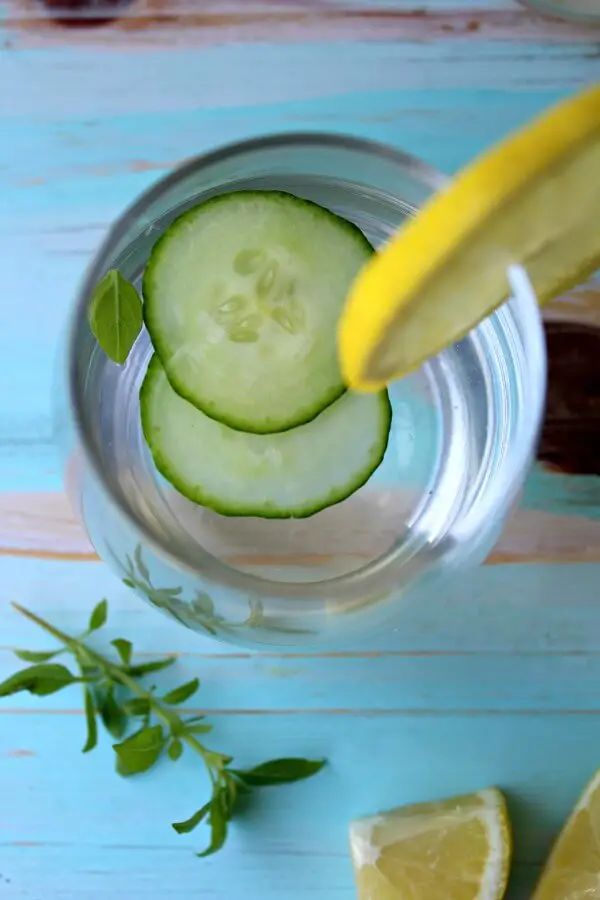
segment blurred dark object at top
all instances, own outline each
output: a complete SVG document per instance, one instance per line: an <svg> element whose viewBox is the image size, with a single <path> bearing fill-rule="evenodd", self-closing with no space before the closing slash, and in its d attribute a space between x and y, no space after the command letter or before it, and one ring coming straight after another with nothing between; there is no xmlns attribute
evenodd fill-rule
<svg viewBox="0 0 600 900"><path fill-rule="evenodd" d="M71 27L97 27L111 22L132 4L132 0L37 0L38 4L48 13L48 18L60 25Z"/></svg>

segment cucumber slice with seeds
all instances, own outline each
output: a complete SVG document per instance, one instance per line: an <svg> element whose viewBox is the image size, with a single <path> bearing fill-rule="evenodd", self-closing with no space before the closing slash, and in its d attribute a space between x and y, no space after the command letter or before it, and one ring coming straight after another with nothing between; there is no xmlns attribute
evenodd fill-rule
<svg viewBox="0 0 600 900"><path fill-rule="evenodd" d="M386 391L374 394L346 393L311 422L282 433L263 435L240 432L210 418L172 390L158 356L153 355L140 392L140 401L143 432L157 469L179 492L194 502L228 516L253 516L271 518L307 517L348 497L364 484L382 461L387 446L391 420L391 408Z"/></svg>
<svg viewBox="0 0 600 900"><path fill-rule="evenodd" d="M318 205L285 193L270 191L240 191L214 198L181 215L155 244L143 280L145 321L154 347L176 392L210 417L244 432L277 433L310 421L345 391L337 359L336 326L350 285L373 250L359 228Z"/></svg>

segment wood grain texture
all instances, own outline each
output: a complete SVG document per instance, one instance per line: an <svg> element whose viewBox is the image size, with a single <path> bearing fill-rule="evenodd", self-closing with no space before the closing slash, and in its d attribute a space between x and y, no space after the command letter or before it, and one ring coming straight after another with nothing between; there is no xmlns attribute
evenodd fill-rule
<svg viewBox="0 0 600 900"><path fill-rule="evenodd" d="M526 900L552 837L582 786L599 763L600 709L596 687L600 673L600 491L595 477L576 478L537 468L490 562L469 575L448 582L422 606L409 605L397 629L338 653L250 653L205 639L172 623L127 591L93 553L61 490L61 465L53 446L54 372L64 320L86 263L116 216L135 196L178 161L216 145L266 132L311 129L353 133L399 146L448 172L558 98L600 76L596 33L533 15L509 0L405 0L134 0L113 23L66 27L43 16L42 0L0 0L0 680L15 666L10 647L46 647L44 638L9 607L14 599L76 633L101 595L112 601L106 638L133 637L142 655L180 653L182 658L160 683L197 674L204 682L197 706L208 709L216 725L213 744L249 764L277 754L328 755L330 764L317 781L264 793L235 826L226 852L204 863L193 857L201 836L178 837L168 825L202 803L206 786L191 759L129 783L113 774L110 744L104 739L95 759L81 755L83 723L77 690L42 700L18 697L0 708L0 900L101 900L126 888L131 900L200 897L228 900L344 900L354 895L346 841L348 819L399 803L497 784L508 792L516 835L516 863L510 900ZM598 290L593 284L548 309L548 317L598 324Z"/></svg>
<svg viewBox="0 0 600 900"><path fill-rule="evenodd" d="M567 24L539 16L512 3L498 2L489 5L467 3L427 2L418 7L408 2L365 4L332 0L307 0L258 2L203 2L201 6L194 0L139 0L130 4L110 0L85 8L86 4L50 2L42 3L37 0L3 0L7 39L11 48L75 45L111 49L136 42L136 48L169 48L176 44L186 46L237 43L241 41L264 42L345 42L351 40L380 40L449 41L466 38L504 41L589 42L589 29L582 25Z"/></svg>
<svg viewBox="0 0 600 900"><path fill-rule="evenodd" d="M65 495L61 493L2 493L0 497L0 555L55 559L97 561L96 556L81 524L77 519ZM488 560L487 564L547 562L600 562L600 522L595 516L588 518L577 506L577 516L569 514L566 506L561 514L539 510L520 509L511 518ZM393 540L397 529L396 521L381 514L365 518L360 529L348 533L343 512L338 519L335 514L316 529L312 523L299 523L294 557L315 558L343 553L370 558L378 546L386 545ZM234 565L247 557L247 548L231 537L229 544L225 543L225 554ZM270 556L260 557L265 565L285 561L289 548L287 544L280 551L274 546Z"/></svg>
<svg viewBox="0 0 600 900"><path fill-rule="evenodd" d="M159 682L166 687L195 673L203 682L197 709L206 709L215 725L212 746L227 748L246 765L272 754L327 754L331 763L317 781L292 788L266 791L234 826L228 850L204 866L192 854L202 836L177 837L168 825L202 801L206 785L192 760L184 759L175 770L166 764L150 777L126 783L113 774L110 748L104 739L94 758L80 755L84 724L77 690L46 699L14 698L0 707L0 789L5 797L21 797L0 819L0 896L20 900L44 886L43 898L103 897L125 879L132 897L279 897L293 878L293 898L352 896L352 878L345 843L349 819L399 803L497 784L508 793L516 840L516 863L510 900L525 900L552 837L586 779L596 767L600 709L595 688L600 664L597 589L600 566L533 566L522 568L518 594L512 568L482 569L435 597L418 616L408 615L404 626L346 654L244 653L185 631L150 610L120 585L105 568L76 563L5 559L0 561L0 679L13 668L9 646L47 647L45 637L7 606L12 596L76 633L94 599L106 592L112 603L105 641L123 634L133 636L142 655L179 651L182 659Z"/></svg>

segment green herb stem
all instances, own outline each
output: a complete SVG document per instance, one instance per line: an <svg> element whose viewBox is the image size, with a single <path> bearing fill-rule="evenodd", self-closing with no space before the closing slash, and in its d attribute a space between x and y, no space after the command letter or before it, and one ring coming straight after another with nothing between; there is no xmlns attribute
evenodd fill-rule
<svg viewBox="0 0 600 900"><path fill-rule="evenodd" d="M309 778L321 770L325 761L300 758L275 759L248 770L232 768L233 758L206 748L195 735L211 732L212 726L204 722L202 715L182 716L173 708L185 703L200 687L199 679L194 678L158 697L139 683L138 678L159 671L174 662L175 657L135 664L131 663L133 648L130 641L118 637L111 642L119 657L120 665L113 662L88 646L83 639L102 628L107 619L108 605L104 599L94 607L86 630L81 637L73 637L17 603L11 604L19 613L44 630L63 646L63 651L14 651L21 660L34 664L12 675L0 685L0 698L24 690L41 697L77 683L82 684L87 734L83 752L87 753L97 746L98 720L118 742L114 744L117 772L126 777L148 771L165 755L175 763L181 756L184 744L202 758L211 783L211 797L185 821L172 823L178 834L187 834L204 821L210 828L210 845L197 856L204 857L220 850L226 840L229 822L234 815L239 796L265 786L289 783ZM80 678L63 665L52 661L66 650L73 655L81 672ZM137 568L145 568L138 550ZM153 715L159 723L152 724Z"/></svg>

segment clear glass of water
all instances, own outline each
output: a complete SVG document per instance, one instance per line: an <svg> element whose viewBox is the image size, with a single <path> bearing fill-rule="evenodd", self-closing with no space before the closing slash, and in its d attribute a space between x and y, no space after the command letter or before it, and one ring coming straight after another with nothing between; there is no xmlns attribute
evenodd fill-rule
<svg viewBox="0 0 600 900"><path fill-rule="evenodd" d="M189 628L246 646L275 645L327 646L352 641L389 626L401 627L413 596L426 603L427 593L451 573L481 563L489 553L521 489L536 443L545 393L545 350L539 314L533 295L510 300L468 336L389 389L394 415L386 457L366 485L345 501L303 520L224 517L190 502L158 475L141 433L138 393L152 350L147 333L141 333L124 367L108 361L90 332L86 313L95 285L113 267L139 286L154 242L182 211L216 194L242 189L279 189L315 201L357 224L376 248L382 244L446 179L419 161L389 147L348 137L318 134L288 134L239 143L191 160L148 190L117 220L89 267L73 310L61 359L56 422L68 491L97 552L136 593Z"/></svg>

